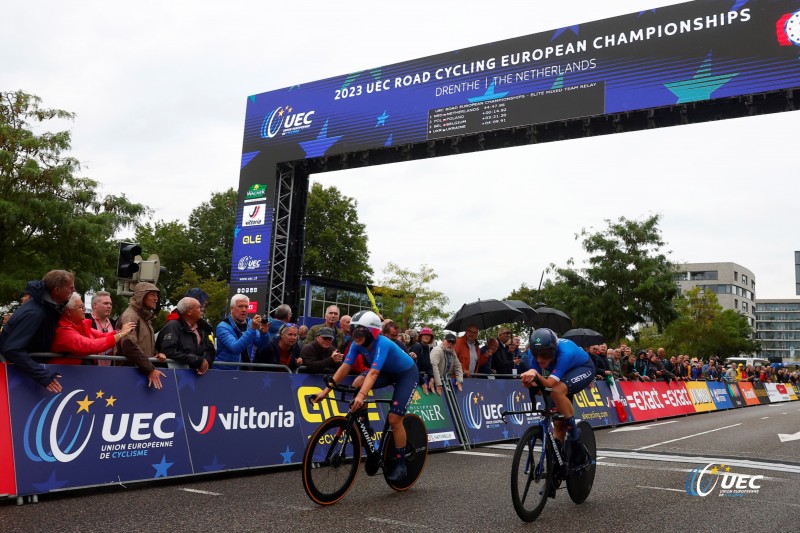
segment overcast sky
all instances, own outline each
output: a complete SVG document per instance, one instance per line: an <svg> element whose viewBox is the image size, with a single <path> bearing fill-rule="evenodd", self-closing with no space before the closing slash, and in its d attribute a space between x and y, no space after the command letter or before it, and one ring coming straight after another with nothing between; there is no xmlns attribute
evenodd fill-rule
<svg viewBox="0 0 800 533"><path fill-rule="evenodd" d="M0 40L2 90L24 90L42 96L45 105L75 112L72 155L85 163L84 174L99 181L106 193L121 193L154 209L154 219L186 221L189 212L215 192L238 186L246 99L249 95L467 47L677 3L654 0L524 0L496 4L468 1L346 2L70 1L15 0L4 4L5 25ZM757 298L793 298L798 196L796 156L798 113L781 114L522 147L318 175L312 178L358 200L360 219L367 225L373 267L378 276L389 261L414 269L426 262L440 275L433 287L451 298L450 311L475 298L501 298L524 282L535 287L544 268L575 258L579 266L586 257L574 235L585 227L604 228L604 219L642 218L656 212L663 216L661 228L674 262L737 262L755 273Z"/></svg>

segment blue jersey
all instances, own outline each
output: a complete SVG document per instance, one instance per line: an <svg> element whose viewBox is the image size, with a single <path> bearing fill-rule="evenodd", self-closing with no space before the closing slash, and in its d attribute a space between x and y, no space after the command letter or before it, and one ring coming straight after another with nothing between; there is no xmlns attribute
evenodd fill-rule
<svg viewBox="0 0 800 533"><path fill-rule="evenodd" d="M549 377L552 377L558 381L570 371L576 368L593 364L588 354L581 348L576 345L573 341L566 339L559 339L551 363L546 369L542 369L539 365L535 357L531 357L531 367L544 376L543 370L549 372Z"/></svg>
<svg viewBox="0 0 800 533"><path fill-rule="evenodd" d="M390 339L380 335L372 343L369 349L352 343L344 362L352 366L358 355L360 354L364 361L365 365L371 369L393 373L402 373L415 365L415 361Z"/></svg>

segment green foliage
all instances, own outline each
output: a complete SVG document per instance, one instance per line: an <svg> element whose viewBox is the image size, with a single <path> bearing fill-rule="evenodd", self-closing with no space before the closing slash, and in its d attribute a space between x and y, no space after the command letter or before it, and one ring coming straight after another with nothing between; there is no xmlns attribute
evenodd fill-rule
<svg viewBox="0 0 800 533"><path fill-rule="evenodd" d="M80 162L64 154L70 149L71 135L69 131L34 133L47 128L52 120L72 120L75 116L68 111L41 108L41 98L18 91L0 93L0 301L12 300L31 278L38 279L47 271L56 268L74 271L78 291L115 287L115 274L117 247L114 234L132 224L148 212L145 206L131 202L123 195L101 195L98 191L98 181L79 176Z"/></svg>
<svg viewBox="0 0 800 533"><path fill-rule="evenodd" d="M163 290L168 302L174 304L183 296L188 288L197 287L203 288L200 283L212 282L214 287L225 286L230 277L237 192L231 188L226 191L212 194L210 200L201 204L190 213L188 226L176 220L168 222L161 221L139 225L136 229L136 241L142 248L143 258L153 253L158 255L162 266L169 270L160 276L158 285ZM198 284L185 287L184 278L187 267Z"/></svg>
<svg viewBox="0 0 800 533"><path fill-rule="evenodd" d="M194 247L195 260L192 264L194 268L201 277L221 281L229 281L230 277L237 202L237 191L231 188L226 191L212 194L210 201L205 202L191 212L189 219L189 229L190 239Z"/></svg>
<svg viewBox="0 0 800 533"><path fill-rule="evenodd" d="M661 249L665 244L658 229L659 215L654 215L640 222L621 217L616 223L606 219L608 227L600 231L592 232L584 228L575 239L582 238L582 246L590 255L587 268L575 269L570 263L565 267L550 266L550 270L556 274L555 282L548 280L542 292L544 302L567 313L577 327L591 328L601 333L610 341L614 342L632 333L635 325L650 321L660 329L676 317L673 301L679 290L673 278L672 266Z"/></svg>
<svg viewBox="0 0 800 533"><path fill-rule="evenodd" d="M209 300L205 310L205 318L213 327L222 320L228 311L227 299L228 293L228 289L227 282L207 278L203 278L193 270L188 264L183 264L181 276L178 278L176 287L173 294L176 303L189 289L198 287L209 295Z"/></svg>
<svg viewBox="0 0 800 533"><path fill-rule="evenodd" d="M707 358L710 354L717 354L724 357L756 352L761 346L752 336L753 332L745 316L733 310L722 310L715 293L708 291L702 291L698 288L694 288L676 301L678 316L664 331L664 344L669 354L685 354Z"/></svg>
<svg viewBox="0 0 800 533"><path fill-rule="evenodd" d="M403 311L399 316L384 316L394 320L403 330L427 326L433 329L435 335L440 336L444 322L450 315L444 308L449 304L449 299L442 293L431 289L429 285L439 277L430 266L422 264L418 271L403 268L391 262L383 269L383 276L380 283L381 287L376 286L373 290L376 296L381 295L384 309L396 309L402 307Z"/></svg>
<svg viewBox="0 0 800 533"><path fill-rule="evenodd" d="M359 222L356 208L358 203L353 199L343 195L335 186L324 188L320 183L313 183L310 189L307 202L303 269L305 274L325 277L358 283L370 283L373 271L369 264L368 240L364 225Z"/></svg>

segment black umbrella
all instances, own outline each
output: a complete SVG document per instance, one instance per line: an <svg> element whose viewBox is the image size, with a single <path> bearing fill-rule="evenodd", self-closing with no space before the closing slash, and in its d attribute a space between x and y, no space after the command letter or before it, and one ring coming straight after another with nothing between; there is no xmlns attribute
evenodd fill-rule
<svg viewBox="0 0 800 533"><path fill-rule="evenodd" d="M504 300L505 303L517 309L523 313L523 315L519 320L524 320L526 324L530 324L533 319L537 316L537 311L525 302L518 300Z"/></svg>
<svg viewBox="0 0 800 533"><path fill-rule="evenodd" d="M601 334L593 330L584 328L579 328L575 329L570 329L560 337L571 340L581 347L585 347L602 344L604 341L604 336Z"/></svg>
<svg viewBox="0 0 800 533"><path fill-rule="evenodd" d="M536 307L536 316L528 323L535 328L549 328L559 334L571 328L572 326L570 317L562 311L548 307Z"/></svg>
<svg viewBox="0 0 800 533"><path fill-rule="evenodd" d="M513 307L505 302L494 299L487 299L465 304L449 320L444 329L457 332L464 331L470 325L474 324L480 329L485 329L506 323L514 322L525 316L523 312Z"/></svg>

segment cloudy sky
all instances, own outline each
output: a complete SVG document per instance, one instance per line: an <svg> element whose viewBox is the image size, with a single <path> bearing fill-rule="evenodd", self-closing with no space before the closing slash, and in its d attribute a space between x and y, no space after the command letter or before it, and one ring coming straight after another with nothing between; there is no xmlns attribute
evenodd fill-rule
<svg viewBox="0 0 800 533"><path fill-rule="evenodd" d="M74 111L72 155L85 163L84 174L101 182L104 192L124 194L153 208L155 220L187 219L189 212L215 192L238 186L246 96L480 44L678 3L673 0L541 0L507 1L495 12L484 2L444 0L394 3L354 0L345 2L91 1L13 0L4 4L5 26L0 38L2 90L24 90L42 96L45 106ZM414 269L425 262L440 276L433 286L451 298L451 310L477 298L501 298L523 283L535 286L547 265L586 258L574 236L583 228L603 228L605 219L642 218L657 212L672 260L680 262L735 261L754 272L758 298L793 298L797 221L796 112L774 115L500 150L325 174L313 178L358 199L360 219L367 225L373 268L378 274L389 261Z"/></svg>

